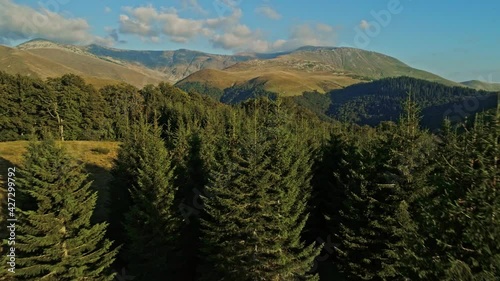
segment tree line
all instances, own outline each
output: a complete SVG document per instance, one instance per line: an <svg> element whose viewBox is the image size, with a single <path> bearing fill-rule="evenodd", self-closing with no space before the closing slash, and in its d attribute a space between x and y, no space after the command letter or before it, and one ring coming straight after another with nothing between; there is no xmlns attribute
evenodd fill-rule
<svg viewBox="0 0 500 281"><path fill-rule="evenodd" d="M25 156L18 185L20 213L17 245L18 267L14 280L113 280L122 268L137 280L497 280L500 275L500 193L497 185L499 173L500 108L481 115L457 128L446 120L439 133L432 133L420 127L421 112L410 94L403 106L404 110L397 122L384 122L374 128L345 123L327 123L286 99L255 98L234 106L223 105L196 95L189 95L166 83L128 92L125 85L105 87L97 92L114 95L114 107L97 109L111 117L100 130L123 142L112 170L113 179L109 184L108 216L105 222L91 222L98 194L90 190L86 172L52 139L61 140L58 120L46 112L50 125L30 128L25 134L43 141L32 141ZM79 130L65 124L63 135L67 139ZM57 110L71 107L57 103Z"/></svg>

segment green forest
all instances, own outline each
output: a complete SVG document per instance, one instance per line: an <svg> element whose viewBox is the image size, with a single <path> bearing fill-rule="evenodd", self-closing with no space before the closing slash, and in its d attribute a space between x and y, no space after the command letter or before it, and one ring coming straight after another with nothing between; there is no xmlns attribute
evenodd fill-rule
<svg viewBox="0 0 500 281"><path fill-rule="evenodd" d="M392 84L391 89L373 104L374 91L356 94L325 94L330 103L323 103L317 93L306 94L303 98L283 98L260 91L252 94L251 89L234 89L223 94L231 104L220 103L221 93L206 95L182 90L165 82L139 89L127 84L110 85L97 89L75 74L45 80L0 72L0 141L28 140L30 144L16 173L16 274L8 273L10 245L4 240L1 259L0 280L117 280L150 281L176 280L197 281L233 280L237 281L360 280L402 280L497 281L500 277L500 192L498 185L500 173L500 109L496 95L489 93L469 115L475 118L444 118L452 105L474 97L478 92L437 87L432 83L423 88L414 85L422 82L402 78L369 83ZM103 194L92 189L89 171L59 144L71 140L118 141L121 146L112 168L105 203L99 199ZM432 106L440 106L439 128L432 130L422 124ZM376 116L378 105L390 107L389 118ZM2 211L1 229L6 229L8 224L5 207ZM105 211L105 217L96 217L97 209ZM359 112L357 103L369 105ZM238 90L245 93L244 99L237 95ZM338 105L343 98L350 101Z"/></svg>
<svg viewBox="0 0 500 281"><path fill-rule="evenodd" d="M453 87L438 83L409 77L391 77L364 83L355 84L341 89L333 90L325 94L310 92L301 96L293 97L298 103L320 115L327 116L345 122L352 122L362 125L375 126L385 121L397 121L403 110L403 103L406 97L406 93L411 92L414 96L414 100L421 110L422 116L421 123L422 127L437 131L441 128L444 119L449 119L453 124L464 122L466 118L472 118L474 114L483 111L496 108L498 93L457 86Z"/></svg>

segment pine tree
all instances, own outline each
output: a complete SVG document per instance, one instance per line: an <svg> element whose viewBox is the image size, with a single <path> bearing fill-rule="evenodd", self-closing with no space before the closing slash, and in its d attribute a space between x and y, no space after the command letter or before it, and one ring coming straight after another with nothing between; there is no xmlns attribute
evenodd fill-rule
<svg viewBox="0 0 500 281"><path fill-rule="evenodd" d="M299 137L290 133L289 122L286 112L280 109L280 102L274 103L263 98L245 104L251 115L253 120L239 127L238 118L234 119L233 131L221 141L218 151L218 160L207 188L210 195L204 201L207 218L202 220L203 233L202 237L203 249L207 262L204 280L317 280L317 276L308 275L315 257L319 254L319 249L312 244L307 246L301 241L301 233L307 219L306 208L310 193L310 162L308 150ZM264 111L261 116L258 111Z"/></svg>
<svg viewBox="0 0 500 281"><path fill-rule="evenodd" d="M108 271L118 249L112 249L112 242L104 238L107 226L106 222L91 226L90 221L96 203L97 193L90 191L90 182L87 182L87 175L83 173L81 165L76 165L66 152L52 141L44 141L40 143L31 143L25 156L21 177L18 182L18 190L37 204L33 209L21 210L16 246L19 253L18 263L19 267L16 271L16 277L20 280L111 280L115 277Z"/></svg>
<svg viewBox="0 0 500 281"><path fill-rule="evenodd" d="M125 219L125 229L128 237L127 252L131 274L140 280L159 280L165 278L175 280L177 266L180 261L177 247L179 231L179 219L173 206L176 189L174 182L174 168L171 162L170 156L160 135L160 129L152 129L149 125L143 124L136 129L137 136L134 141L140 140L136 147L138 156L137 168L137 177L130 188L132 206Z"/></svg>
<svg viewBox="0 0 500 281"><path fill-rule="evenodd" d="M434 223L431 234L435 245L433 253L437 278L447 277L450 281L462 272L468 273L456 280L495 280L500 274L500 221L499 213L500 207L500 193L498 189L499 163L499 143L500 139L499 110L491 116L477 116L472 127L465 127L462 135L451 132L443 135L443 148L438 158L441 168L439 175L436 179L437 189L430 219Z"/></svg>
<svg viewBox="0 0 500 281"><path fill-rule="evenodd" d="M203 155L206 144L203 143L206 138L202 138L197 132L190 137L189 143L189 150L182 162L181 165L177 164L176 177L175 184L179 187L174 204L177 208L178 213L182 218L180 229L180 244L182 248L182 255L185 260L184 268L182 269L183 275L182 280L196 280L197 271L192 269L198 267L200 262L199 251L200 243L199 239L200 235L200 225L199 220L202 210L201 197L205 192L205 188L208 178L208 170L205 157Z"/></svg>
<svg viewBox="0 0 500 281"><path fill-rule="evenodd" d="M420 111L411 93L409 93L407 99L403 105L404 111L393 130L389 129L383 132L386 136L381 145L382 152L386 152L387 158L382 160L384 177L387 183L394 184L400 189L399 200L400 201L399 226L395 235L399 235L401 242L391 249L393 255L398 256L398 261L386 267L396 273L412 280L425 278L428 259L426 257L426 248L425 243L427 230L425 226L428 207L429 196L434 189L431 179L435 164L434 157L436 150L435 142L430 134L420 128Z"/></svg>
<svg viewBox="0 0 500 281"><path fill-rule="evenodd" d="M365 154L359 149L364 148L368 151L373 138L375 130L368 127L360 127L353 125L343 124L333 130L328 141L322 146L314 166L312 182L314 190L311 204L312 206L312 212L308 223L309 231L308 237L314 241L325 243L322 254L317 259L318 270L321 278L336 279L343 280L342 275L339 271L341 264L338 259L339 255L335 247L338 243L335 235L339 232L338 223L341 219L342 211L348 197L345 188L345 184L350 180L354 180L353 175L348 179L341 179L342 176L348 175L350 169L355 169L356 164L353 156L358 153ZM349 163L353 165L351 168L348 167Z"/></svg>
<svg viewBox="0 0 500 281"><path fill-rule="evenodd" d="M330 190L326 190L325 197L330 200L325 205L325 215L334 245L333 261L338 267L347 280L379 280L377 275L382 269L380 258L387 248L385 244L391 225L386 225L383 220L391 215L384 212L384 207L390 206L390 195L394 193L390 185L381 185L377 164L378 156L374 147L374 140L369 140L334 134L331 141L332 149L337 151L337 158L331 160L337 162L332 165Z"/></svg>
<svg viewBox="0 0 500 281"><path fill-rule="evenodd" d="M329 150L332 157L329 162L330 171L322 169L322 173L328 173L323 177L327 189L323 188L324 197L329 201L322 203L334 241L336 252L333 259L348 280L399 280L418 279L421 272L419 263L421 259L417 251L423 251L424 236L419 235L417 219L420 215L420 203L428 194L429 175L432 170L429 161L434 146L428 135L419 130L418 110L410 99L405 106L405 113L396 124L382 124L373 138L351 132L350 134L333 134Z"/></svg>
<svg viewBox="0 0 500 281"><path fill-rule="evenodd" d="M127 240L127 236L123 224L125 220L125 215L129 210L132 203L129 188L137 181L138 173L137 168L140 160L139 151L139 147L144 141L138 138L140 135L135 135L129 130L124 142L120 143L120 148L111 170L112 178L108 185L109 189L110 201L107 203L109 211L109 237L120 244L125 244ZM124 258L121 251L118 257L118 262L123 262Z"/></svg>

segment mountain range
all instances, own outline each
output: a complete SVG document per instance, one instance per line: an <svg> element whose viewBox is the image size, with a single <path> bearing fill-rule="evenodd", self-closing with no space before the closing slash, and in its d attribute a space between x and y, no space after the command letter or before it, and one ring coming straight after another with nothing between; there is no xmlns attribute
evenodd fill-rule
<svg viewBox="0 0 500 281"><path fill-rule="evenodd" d="M332 90L341 89L354 84L390 77L405 76L436 82L450 86L462 86L486 90L500 90L500 84L495 84L476 81L469 81L462 84L445 79L435 74L414 68L392 57L379 53L352 48L336 47L323 47L305 46L292 51L268 54L248 53L232 55L221 55L183 49L172 51L155 51L123 50L96 45L80 46L62 44L42 39L34 39L14 47L0 46L0 70L9 73L18 73L37 76L41 78L60 76L66 73L73 73L82 76L86 81L99 87L103 85L124 82L140 87L149 84L155 84L164 81L181 86L196 84L221 90L237 85L249 87L256 85L262 86L264 90L279 93L285 96L296 96L306 92L326 93Z"/></svg>

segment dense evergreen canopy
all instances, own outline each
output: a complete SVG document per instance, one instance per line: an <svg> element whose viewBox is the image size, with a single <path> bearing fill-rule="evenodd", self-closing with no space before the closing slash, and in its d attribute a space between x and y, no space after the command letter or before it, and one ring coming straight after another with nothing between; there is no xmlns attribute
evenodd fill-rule
<svg viewBox="0 0 500 281"><path fill-rule="evenodd" d="M21 211L16 244L18 257L15 276L1 268L0 280L110 280L117 271L124 280L176 280L492 280L500 280L500 192L498 188L500 127L497 96L464 88L453 88L410 78L391 78L353 86L325 95L310 93L298 98L279 98L264 91L235 86L221 94L201 85L191 85L188 93L166 83L138 88L125 84L110 85L97 89L72 74L46 80L0 73L0 141L7 141L37 138L44 141L32 141L26 152L17 185ZM121 145L109 175L111 179L102 192L93 192L83 167L61 148L59 142L73 140L119 140ZM457 113L455 105L480 98L478 107L457 119L442 121L448 111ZM97 203L106 201L104 221L96 223L92 219ZM440 131L426 131L430 118L433 124L442 123ZM209 95L236 105L219 103ZM368 128L348 121L375 125ZM4 228L6 215L2 213L0 224Z"/></svg>

